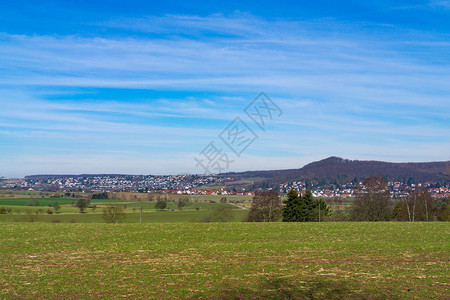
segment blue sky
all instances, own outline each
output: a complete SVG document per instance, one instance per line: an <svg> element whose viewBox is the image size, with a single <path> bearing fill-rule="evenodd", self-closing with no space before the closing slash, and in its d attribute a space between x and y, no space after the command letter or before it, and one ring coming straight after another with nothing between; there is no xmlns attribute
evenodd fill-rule
<svg viewBox="0 0 450 300"><path fill-rule="evenodd" d="M351 159L369 159L391 161L426 161L449 160L450 154L450 1L226 1L110 1L0 1L0 176L21 176L40 173L105 173L160 174L201 173L193 158L212 141L227 151L217 135L238 115L260 136L229 166L229 171L264 169L297 168L309 162L333 155ZM283 111L282 117L271 120L265 132L258 131L242 111L263 90Z"/></svg>

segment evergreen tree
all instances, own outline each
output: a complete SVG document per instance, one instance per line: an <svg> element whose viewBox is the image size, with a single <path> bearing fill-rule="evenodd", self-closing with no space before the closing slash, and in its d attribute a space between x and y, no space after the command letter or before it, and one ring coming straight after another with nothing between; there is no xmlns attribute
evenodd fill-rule
<svg viewBox="0 0 450 300"><path fill-rule="evenodd" d="M297 194L295 190L291 189L287 196L283 210L283 222L304 222L319 221L319 211L320 213L320 219L323 219L323 217L329 215L329 208L323 199L315 200L314 199L311 191L307 190L303 196Z"/></svg>
<svg viewBox="0 0 450 300"><path fill-rule="evenodd" d="M287 195L287 200L285 201L285 205L283 209L283 222L298 222L305 221L305 213L304 208L305 206L302 197L298 195L296 191L292 188Z"/></svg>
<svg viewBox="0 0 450 300"><path fill-rule="evenodd" d="M307 190L303 196L302 198L303 200L303 209L304 221L315 221L313 217L312 211L314 208L314 199L311 191L309 190Z"/></svg>

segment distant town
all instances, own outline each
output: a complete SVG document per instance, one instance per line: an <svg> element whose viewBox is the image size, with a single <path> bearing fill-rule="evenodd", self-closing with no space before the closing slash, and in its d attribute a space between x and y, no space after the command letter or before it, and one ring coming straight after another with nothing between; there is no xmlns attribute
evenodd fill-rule
<svg viewBox="0 0 450 300"><path fill-rule="evenodd" d="M5 178L0 178L0 189L7 190L21 190L55 192L102 192L106 191L117 192L134 192L149 193L153 191L161 191L166 193L179 194L222 195L252 195L263 188L245 188L228 184L236 182L237 178L217 175L168 175L164 176L150 175L80 175L74 176L43 175L41 176L30 176L23 179L9 180ZM360 182L355 180L346 184L322 186L311 182L300 181L286 182L272 187L268 186L264 189L278 189L279 194L286 194L292 189L301 192L307 189L311 190L315 198L353 198L356 192L355 188ZM450 186L441 186L431 182L408 183L388 181L388 184L392 198L405 198L418 188L426 189L434 198L450 197Z"/></svg>

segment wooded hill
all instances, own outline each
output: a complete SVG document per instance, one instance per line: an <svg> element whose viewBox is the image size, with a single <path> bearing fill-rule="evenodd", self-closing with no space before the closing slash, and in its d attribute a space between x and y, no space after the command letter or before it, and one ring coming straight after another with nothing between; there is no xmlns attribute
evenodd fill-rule
<svg viewBox="0 0 450 300"><path fill-rule="evenodd" d="M373 161L351 160L333 156L325 159L308 164L301 168L297 169L258 171L250 171L238 173L232 173L222 174L225 176L232 176L237 179L256 178L261 178L262 180L256 183L256 186L269 184L270 186L287 182L300 181L312 181L320 185L329 184L344 184L349 182L362 180L371 176L381 176L388 181L398 181L406 183L427 182L433 182L443 184L449 181L450 161L414 163L395 163L380 161Z"/></svg>

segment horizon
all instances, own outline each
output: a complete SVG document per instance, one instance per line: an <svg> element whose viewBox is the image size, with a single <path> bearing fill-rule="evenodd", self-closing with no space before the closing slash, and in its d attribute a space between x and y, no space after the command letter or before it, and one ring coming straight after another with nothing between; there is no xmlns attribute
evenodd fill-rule
<svg viewBox="0 0 450 300"><path fill-rule="evenodd" d="M166 2L112 1L107 4L47 1L43 4L35 0L3 4L0 15L0 177L22 178L28 174L200 174L206 171L199 162L202 153L212 151L211 142L226 156L226 172L292 169L300 168L309 163L333 156L363 160L398 162L444 162L450 160L450 85L450 32L450 1L367 1L363 3L325 1L292 3L283 0L275 4L255 2ZM247 128L246 144L239 148L230 146L230 128ZM251 113L253 101L264 101L267 118Z"/></svg>

